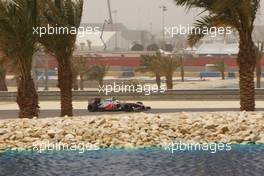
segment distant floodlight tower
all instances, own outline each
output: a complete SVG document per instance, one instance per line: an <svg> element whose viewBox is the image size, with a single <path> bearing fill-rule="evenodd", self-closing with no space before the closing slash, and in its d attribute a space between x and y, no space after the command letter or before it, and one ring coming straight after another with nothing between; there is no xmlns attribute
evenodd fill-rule
<svg viewBox="0 0 264 176"><path fill-rule="evenodd" d="M163 35L162 33L163 38L163 42L165 42L165 28L164 30L165 26L165 12L169 10L168 9L167 7L163 5L164 6L160 6L160 7L162 11L162 31Z"/></svg>
<svg viewBox="0 0 264 176"><path fill-rule="evenodd" d="M112 13L110 0L107 0L108 5L109 17L109 24L113 24Z"/></svg>
<svg viewBox="0 0 264 176"><path fill-rule="evenodd" d="M117 39L118 35L117 37L118 33L118 29L117 20L117 15L118 11L116 10L112 11L112 12L114 15L115 20L114 18L115 21L113 23L115 28L114 29L115 33L116 31L115 38L115 50L119 49L118 48L118 37Z"/></svg>
<svg viewBox="0 0 264 176"><path fill-rule="evenodd" d="M107 0L108 9L109 15L109 19L105 19L102 27L101 32L100 38L104 46L104 52L107 48L107 46L103 38L104 31L107 24L108 24L112 25L112 29L113 28L113 24L112 13L111 7L110 0Z"/></svg>

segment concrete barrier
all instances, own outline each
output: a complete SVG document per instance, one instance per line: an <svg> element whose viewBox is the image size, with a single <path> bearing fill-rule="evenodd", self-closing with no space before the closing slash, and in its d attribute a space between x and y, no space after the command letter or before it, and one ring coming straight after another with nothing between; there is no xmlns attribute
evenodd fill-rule
<svg viewBox="0 0 264 176"><path fill-rule="evenodd" d="M151 100L155 101L162 100L189 100L193 101L208 100L206 101L215 100L221 101L234 100L239 100L239 89L202 89L198 90L169 90L164 93L153 93L147 96L142 93L111 93L107 96L97 91L73 91L73 101L86 101L91 98L98 97L107 98L112 97L116 97L121 100ZM60 100L60 91L38 91L39 100L43 101L47 101ZM16 92L0 92L0 102L12 102L16 101ZM264 89L256 89L256 100L264 100Z"/></svg>

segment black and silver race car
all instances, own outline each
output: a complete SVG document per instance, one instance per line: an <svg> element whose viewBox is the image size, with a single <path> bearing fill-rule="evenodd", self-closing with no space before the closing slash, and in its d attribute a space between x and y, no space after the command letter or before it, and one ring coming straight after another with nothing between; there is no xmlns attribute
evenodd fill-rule
<svg viewBox="0 0 264 176"><path fill-rule="evenodd" d="M112 111L117 111L134 112L138 112L150 110L152 108L146 106L141 102L132 103L122 102L119 101L114 98L108 99L94 98L90 100L89 101L88 106L88 110L89 112L93 112Z"/></svg>

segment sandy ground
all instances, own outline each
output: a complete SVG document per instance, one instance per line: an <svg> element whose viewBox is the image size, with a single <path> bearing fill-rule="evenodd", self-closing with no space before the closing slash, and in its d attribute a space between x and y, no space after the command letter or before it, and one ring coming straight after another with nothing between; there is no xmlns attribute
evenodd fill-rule
<svg viewBox="0 0 264 176"><path fill-rule="evenodd" d="M143 103L147 106L151 106L153 110L154 109L171 109L175 108L180 109L202 109L206 108L210 109L227 108L239 108L239 101L143 101ZM60 102L58 101L41 101L40 104L41 110L56 110L60 109ZM18 107L16 103L10 102L0 102L0 110L18 110ZM86 102L73 102L73 105L75 109L86 109L88 103ZM256 108L264 108L264 101L257 101L256 104Z"/></svg>
<svg viewBox="0 0 264 176"><path fill-rule="evenodd" d="M174 78L174 89L193 89L220 88L238 88L239 86L239 80L237 79L230 79L222 80L219 78L205 78L204 80L200 80L200 78L195 78L187 77L185 81L186 82L182 82L181 83L180 78ZM143 82L145 80L153 80L153 84L155 79L147 77L142 78L138 79ZM55 87L50 87L49 90L52 91L58 91L59 89ZM18 89L15 87L9 87L9 91L15 91ZM97 88L85 88L85 90L97 90ZM39 91L45 90L44 89L44 87L39 87ZM262 87L264 87L264 80L262 80Z"/></svg>

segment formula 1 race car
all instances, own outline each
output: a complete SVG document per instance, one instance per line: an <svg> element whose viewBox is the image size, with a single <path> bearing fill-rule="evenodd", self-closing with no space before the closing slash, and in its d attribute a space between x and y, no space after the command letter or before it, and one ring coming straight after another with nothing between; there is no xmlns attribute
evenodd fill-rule
<svg viewBox="0 0 264 176"><path fill-rule="evenodd" d="M118 111L133 112L137 112L146 111L151 109L151 107L149 107L145 106L142 102L130 103L125 102L121 102L115 99L116 98L106 99L102 100L101 98L94 98L90 100L88 104L88 110L89 112L93 112L112 111Z"/></svg>

